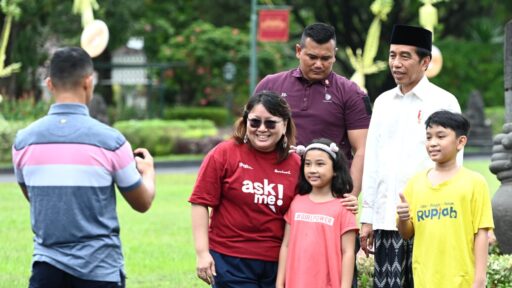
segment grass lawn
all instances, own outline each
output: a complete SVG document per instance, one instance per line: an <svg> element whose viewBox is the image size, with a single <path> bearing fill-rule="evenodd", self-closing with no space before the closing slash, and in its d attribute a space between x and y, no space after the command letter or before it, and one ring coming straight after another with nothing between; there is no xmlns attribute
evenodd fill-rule
<svg viewBox="0 0 512 288"><path fill-rule="evenodd" d="M118 210L121 227L121 235L125 260L125 267L128 275L127 286L131 288L176 287L208 287L195 277L195 255L192 243L190 216L190 206L187 200L196 176L195 174L168 174L157 176L157 195L152 207L147 213L141 214L132 210L122 197L118 197ZM0 288L27 287L30 274L31 255L33 250L29 216L29 207L15 183L0 183L0 239Z"/></svg>
<svg viewBox="0 0 512 288"><path fill-rule="evenodd" d="M162 174L157 176L157 196L152 208L146 214L140 214L132 210L120 196L118 209L121 226L121 235L126 263L125 267L128 275L127 286L131 288L156 287L175 287L179 288L208 287L195 277L195 256L192 241L190 222L190 206L187 200L195 180L195 174ZM30 228L29 207L15 183L0 183L0 244L0 288L27 287L28 280L30 273L30 265L32 250L32 233ZM488 170L489 160L477 160L467 159L464 164L469 168L480 171L489 182L491 194L495 192L500 184Z"/></svg>

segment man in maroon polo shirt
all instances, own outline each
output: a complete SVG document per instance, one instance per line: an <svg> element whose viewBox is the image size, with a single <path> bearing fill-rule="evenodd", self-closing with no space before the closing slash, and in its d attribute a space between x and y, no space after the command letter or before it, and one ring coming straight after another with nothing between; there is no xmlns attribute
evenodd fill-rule
<svg viewBox="0 0 512 288"><path fill-rule="evenodd" d="M355 83L332 71L335 60L336 46L336 38L334 28L330 25L322 23L316 23L306 27L302 35L300 43L296 45L296 56L299 60L299 67L294 69L267 76L257 85L254 94L266 90L276 92L286 99L292 110L292 114L297 130L297 144L308 146L315 138L328 138L337 143L351 163L351 173L354 183L353 195L357 197L360 193L367 131L369 126L371 111L371 106L368 96Z"/></svg>
<svg viewBox="0 0 512 288"><path fill-rule="evenodd" d="M368 96L355 83L332 71L333 65L336 60L336 37L334 29L330 24L316 23L306 27L302 35L300 43L296 45L296 56L299 60L299 67L294 69L266 76L255 88L254 94L265 90L274 91L286 99L292 110L292 116L297 128L297 144L306 146L317 138L329 138L338 144L351 164L350 173L353 179L353 189L351 194L358 198L361 187L366 139L371 113L371 105ZM354 279L352 287L357 287L356 269L354 272ZM359 241L357 241L355 250L359 250Z"/></svg>

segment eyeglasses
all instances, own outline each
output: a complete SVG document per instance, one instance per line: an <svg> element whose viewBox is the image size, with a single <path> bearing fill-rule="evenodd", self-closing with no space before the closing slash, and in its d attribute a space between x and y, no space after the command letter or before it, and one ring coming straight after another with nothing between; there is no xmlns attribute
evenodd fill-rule
<svg viewBox="0 0 512 288"><path fill-rule="evenodd" d="M261 119L253 118L252 119L248 119L250 127L254 128L258 128L261 127L262 122L267 130L268 129L271 130L276 128L276 124L282 121L268 120L266 120L262 121Z"/></svg>

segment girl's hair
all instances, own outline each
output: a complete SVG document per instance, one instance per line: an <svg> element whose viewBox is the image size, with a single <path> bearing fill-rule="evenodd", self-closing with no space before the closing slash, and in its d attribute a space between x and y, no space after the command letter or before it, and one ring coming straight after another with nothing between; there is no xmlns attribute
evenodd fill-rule
<svg viewBox="0 0 512 288"><path fill-rule="evenodd" d="M278 156L277 163L284 161L287 157L289 153L291 145L295 145L296 128L291 116L291 110L287 102L276 93L268 91L262 91L249 98L248 104L245 105L243 115L240 119L238 119L234 126L233 138L237 143L242 144L247 131L247 121L249 113L256 105L260 104L271 114L280 118L287 123L285 135L281 137L279 141L276 144L276 149ZM286 138L286 143L283 143L285 136Z"/></svg>
<svg viewBox="0 0 512 288"><path fill-rule="evenodd" d="M333 149L332 147L337 147L330 139L323 138L313 140L312 144L305 148L302 156L299 185L299 194L302 195L309 194L312 190L311 184L307 181L304 173L305 157L308 151L313 150L317 150L324 151L330 158L333 164L333 170L334 174L331 183L331 187L332 195L336 198L341 198L346 193L350 193L353 188L353 182L350 174L346 157L337 149ZM336 156L335 158L331 155L331 151ZM298 154L302 154L299 150Z"/></svg>

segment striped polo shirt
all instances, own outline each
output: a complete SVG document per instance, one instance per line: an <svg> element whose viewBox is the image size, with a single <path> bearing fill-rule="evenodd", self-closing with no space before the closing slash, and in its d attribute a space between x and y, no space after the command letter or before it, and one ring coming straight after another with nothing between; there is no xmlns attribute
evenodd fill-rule
<svg viewBox="0 0 512 288"><path fill-rule="evenodd" d="M98 281L120 281L120 272L124 273L124 264L119 234L120 230L116 210L116 197L114 183L122 193L127 193L142 184L141 177L136 168L131 146L120 132L90 117L87 106L76 103L62 103L52 105L48 114L24 129L18 132L13 147L13 162L18 183L28 191L30 202L30 215L32 229L35 235L33 260L46 262L79 278Z"/></svg>

